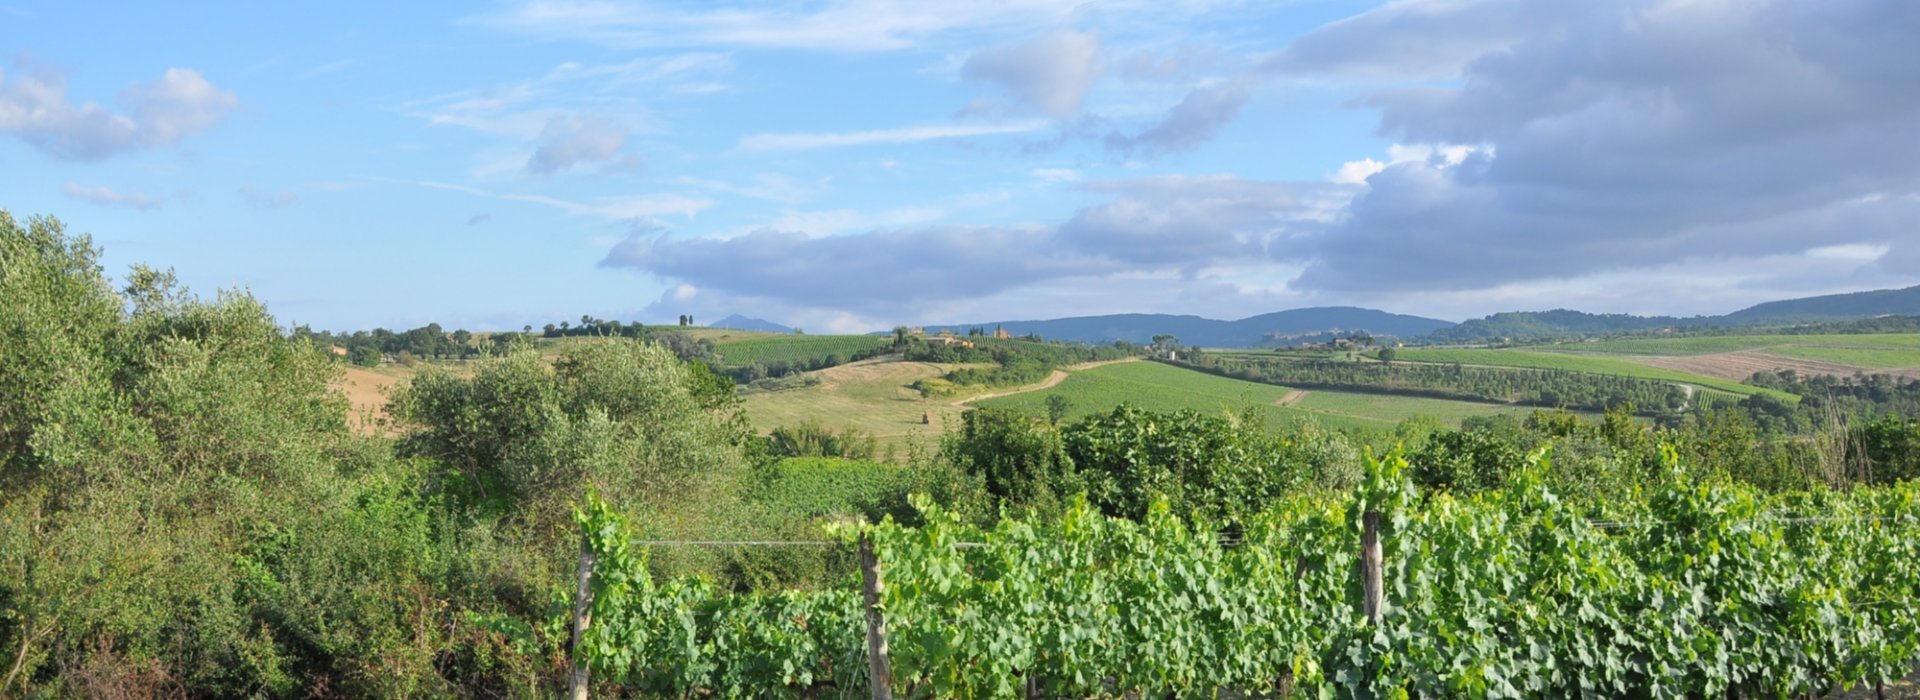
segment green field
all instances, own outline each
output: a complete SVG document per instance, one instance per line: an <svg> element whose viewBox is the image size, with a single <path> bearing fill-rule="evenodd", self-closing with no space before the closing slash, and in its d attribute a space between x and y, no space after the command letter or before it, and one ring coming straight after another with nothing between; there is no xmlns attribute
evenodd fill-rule
<svg viewBox="0 0 1920 700"><path fill-rule="evenodd" d="M1422 416L1430 416L1449 426L1457 425L1466 418L1499 414L1527 415L1537 409L1533 407L1509 406L1429 398L1366 393L1315 390L1309 392L1291 407L1296 410L1375 422L1396 424L1402 420Z"/></svg>
<svg viewBox="0 0 1920 700"><path fill-rule="evenodd" d="M1405 418L1427 414L1452 425L1469 416L1531 412L1532 408L1437 399L1327 391L1307 391L1296 406L1275 405L1291 391L1283 387L1228 378L1154 362L1128 362L1075 371L1056 387L982 401L975 405L1011 409L1035 415L1045 415L1047 396L1058 394L1069 400L1068 421L1107 411L1124 402L1152 411L1192 410L1216 415L1250 409L1264 418L1270 427L1278 429L1297 418L1311 416L1328 427L1391 428Z"/></svg>
<svg viewBox="0 0 1920 700"><path fill-rule="evenodd" d="M848 364L807 374L821 379L818 385L789 390L755 393L743 396L743 409L755 430L763 434L783 425L795 425L811 420L836 431L854 428L874 436L882 448L891 447L902 452L912 445L928 451L937 448L942 431L955 423L965 408L951 398L928 399L908 386L917 380L938 377L958 367L978 366L913 362L874 361Z"/></svg>
<svg viewBox="0 0 1920 700"><path fill-rule="evenodd" d="M1920 367L1920 341L1914 347L1902 348L1833 347L1809 345L1793 345L1765 348L1765 353L1804 359L1836 363L1872 369L1900 369Z"/></svg>
<svg viewBox="0 0 1920 700"><path fill-rule="evenodd" d="M1560 370L1652 379L1700 386L1742 396L1770 392L1784 399L1791 395L1720 378L1709 377L1668 369L1639 364L1628 360L1599 356L1501 349L1427 348L1408 348L1397 351L1401 361Z"/></svg>
<svg viewBox="0 0 1920 700"><path fill-rule="evenodd" d="M792 363L817 360L837 354L845 361L858 353L887 345L892 340L884 336L862 335L789 335L763 335L716 340L716 350L726 365L742 365L779 361Z"/></svg>
<svg viewBox="0 0 1920 700"><path fill-rule="evenodd" d="M1627 339L1541 346L1532 349L1555 352L1638 355L1696 355L1757 350L1787 356L1820 359L1828 358L1796 354L1810 348L1826 348L1899 351L1904 354L1891 357L1888 361L1913 357L1910 353L1920 353L1920 334L1831 334L1827 335L1765 335ZM1862 365L1896 367L1916 365Z"/></svg>

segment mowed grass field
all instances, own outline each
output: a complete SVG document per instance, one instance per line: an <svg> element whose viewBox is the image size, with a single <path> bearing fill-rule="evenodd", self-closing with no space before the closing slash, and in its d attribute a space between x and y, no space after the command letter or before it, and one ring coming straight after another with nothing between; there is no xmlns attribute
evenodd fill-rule
<svg viewBox="0 0 1920 700"><path fill-rule="evenodd" d="M1376 429L1391 428L1408 417L1431 415L1445 424L1456 425L1466 417L1501 414L1527 414L1532 408L1437 399L1316 390L1300 393L1290 405L1277 405L1294 392L1288 388L1228 378L1154 362L1128 362L1070 372L1070 376L1052 389L1033 391L977 402L981 406L1005 408L1035 415L1045 415L1047 396L1058 394L1068 399L1067 420L1110 411L1123 402L1154 411L1193 410L1214 415L1251 409L1272 428L1280 430L1295 419L1310 416L1327 427Z"/></svg>
<svg viewBox="0 0 1920 700"><path fill-rule="evenodd" d="M930 450L936 447L945 427L958 424L958 416L966 409L952 398L926 399L909 386L916 380L940 376L961 365L881 360L869 360L807 373L820 379L820 384L803 388L743 395L744 410L755 431L765 434L778 426L798 425L810 419L837 431L852 427L874 435L884 451L888 445L903 452L910 444ZM922 423L925 416L931 416L932 423Z"/></svg>
<svg viewBox="0 0 1920 700"><path fill-rule="evenodd" d="M743 365L777 361L790 363L817 360L837 355L844 359L859 353L888 345L891 341L890 337L867 335L794 335L788 334L716 339L716 350L727 365Z"/></svg>
<svg viewBox="0 0 1920 700"><path fill-rule="evenodd" d="M1897 334L1762 335L1632 339L1562 344L1535 348L1542 351L1599 354L1685 356L1747 351L1757 351L1784 356L1851 364L1863 367L1896 368L1920 366L1920 334Z"/></svg>
<svg viewBox="0 0 1920 700"><path fill-rule="evenodd" d="M1743 396L1759 393L1772 393L1783 399L1795 400L1788 394L1743 384L1739 382L1642 364L1631 360L1611 357L1508 349L1436 348L1405 348L1397 351L1397 361L1435 363L1560 370L1642 378L1688 384Z"/></svg>

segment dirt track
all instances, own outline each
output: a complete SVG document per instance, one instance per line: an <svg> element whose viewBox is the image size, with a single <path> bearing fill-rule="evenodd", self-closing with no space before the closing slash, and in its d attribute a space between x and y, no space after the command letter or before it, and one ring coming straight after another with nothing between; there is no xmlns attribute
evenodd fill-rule
<svg viewBox="0 0 1920 700"><path fill-rule="evenodd" d="M967 397L953 402L957 406L967 406L974 402L1034 391L1044 390L1056 386L1066 379L1072 371L1081 371L1112 364L1138 361L1137 356L1120 359L1085 363L1071 366L1064 370L1056 369L1045 379L1039 382L1004 391Z"/></svg>
<svg viewBox="0 0 1920 700"><path fill-rule="evenodd" d="M1309 392L1307 390L1295 389L1291 389L1285 394L1273 402L1273 405L1280 406L1292 406L1296 404L1307 396Z"/></svg>
<svg viewBox="0 0 1920 700"><path fill-rule="evenodd" d="M1920 378L1920 368L1892 369L1868 369L1842 364L1778 356L1752 350L1688 356L1654 356L1626 358L1638 363L1707 376L1736 380L1747 380L1754 372L1792 370L1801 375L1817 374L1844 376L1851 376L1857 372L1880 373Z"/></svg>

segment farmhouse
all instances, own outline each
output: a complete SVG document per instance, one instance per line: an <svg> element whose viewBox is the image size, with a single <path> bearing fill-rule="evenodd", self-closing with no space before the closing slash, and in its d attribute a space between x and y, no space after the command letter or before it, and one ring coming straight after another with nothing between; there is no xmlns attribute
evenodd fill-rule
<svg viewBox="0 0 1920 700"><path fill-rule="evenodd" d="M938 335L925 338L925 342L931 345L956 346L970 348L976 347L973 342L948 335Z"/></svg>
<svg viewBox="0 0 1920 700"><path fill-rule="evenodd" d="M334 356L341 357L346 357L349 355L349 351L345 347L334 345L328 348L329 353Z"/></svg>

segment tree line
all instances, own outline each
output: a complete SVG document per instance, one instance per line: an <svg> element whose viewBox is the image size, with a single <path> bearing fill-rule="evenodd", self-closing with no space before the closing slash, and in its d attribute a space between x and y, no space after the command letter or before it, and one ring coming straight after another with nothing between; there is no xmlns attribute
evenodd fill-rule
<svg viewBox="0 0 1920 700"><path fill-rule="evenodd" d="M1549 369L1475 367L1453 364L1351 362L1308 358L1270 357L1195 352L1177 364L1233 378L1300 388L1321 388L1366 391L1504 403L1599 412L1627 405L1642 415L1672 419L1686 409L1712 403L1715 395L1697 390L1690 402L1686 390L1670 381Z"/></svg>

